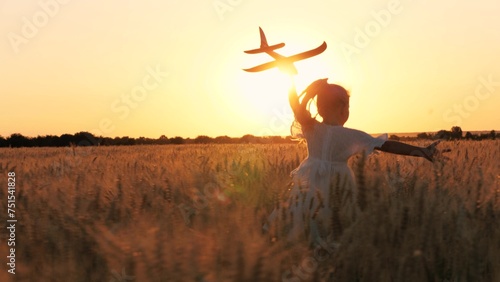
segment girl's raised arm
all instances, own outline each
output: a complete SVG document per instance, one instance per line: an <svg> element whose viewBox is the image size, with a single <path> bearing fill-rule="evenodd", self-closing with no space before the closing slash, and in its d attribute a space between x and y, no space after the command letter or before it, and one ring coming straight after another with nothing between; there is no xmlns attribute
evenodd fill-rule
<svg viewBox="0 0 500 282"><path fill-rule="evenodd" d="M294 114L296 120L302 125L307 122L307 120L311 119L311 115L307 109L306 107L307 103L306 99L304 98L301 104L298 97L301 97L297 95L296 89L294 84L292 82L292 85L289 90L289 102Z"/></svg>
<svg viewBox="0 0 500 282"><path fill-rule="evenodd" d="M297 95L296 89L293 80L291 87L289 91L289 102L292 109L294 113L295 118L301 125L306 127L312 123L314 119L312 118L310 113L307 109L307 105L309 101L317 94L318 89L326 83L327 79L319 79L310 84L301 94L302 95ZM306 94L300 103L299 97Z"/></svg>

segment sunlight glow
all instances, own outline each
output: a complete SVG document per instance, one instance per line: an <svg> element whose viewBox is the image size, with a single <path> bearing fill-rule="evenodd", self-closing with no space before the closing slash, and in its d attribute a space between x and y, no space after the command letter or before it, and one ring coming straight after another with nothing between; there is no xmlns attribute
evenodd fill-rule
<svg viewBox="0 0 500 282"><path fill-rule="evenodd" d="M389 1L338 2L334 1L311 1L305 14L304 6L288 1L272 1L258 3L241 1L216 1L221 2L243 2L226 10L222 20L209 4L194 10L190 1L149 1L144 5L124 5L119 1L80 1L57 8L33 1L10 1L0 4L0 32L7 36L0 43L1 78L0 93L3 108L0 119L6 121L0 129L1 136L19 133L30 136L99 130L107 137L123 136L140 137L178 136L194 138L199 135L218 136L240 136L265 132L288 135L289 122L293 117L288 102L289 77L276 68L252 73L241 70L274 61L268 54L246 54L246 50L259 49L260 41L259 26L264 30L269 46L286 44L275 51L283 56L290 56L316 48L326 41L327 49L319 55L293 63L299 73L293 77L299 93L317 79L328 78L328 82L340 84L351 93L351 112L346 126L369 132L424 132L460 126L466 131L499 129L498 108L500 104L500 58L498 54L500 35L495 28L500 25L498 14L500 5L491 0L481 2L444 0L431 4L419 1L401 2L401 13L381 17ZM169 77L160 76L162 81L149 80L147 95L132 96L150 73L148 66L157 67ZM105 132L100 128L103 122L113 128ZM484 99L476 98L476 89L481 89Z"/></svg>
<svg viewBox="0 0 500 282"><path fill-rule="evenodd" d="M238 87L241 99L244 99L244 105L251 108L255 111L255 115L264 115L270 118L273 114L273 109L280 108L280 109L288 103L288 90L291 85L291 80L289 76L275 69L264 72L255 74L251 73L242 73L238 76L239 80L235 82Z"/></svg>
<svg viewBox="0 0 500 282"><path fill-rule="evenodd" d="M293 80L295 84L297 93L301 93L309 84L318 79L331 77L333 69L326 52L314 57L294 62L294 66L299 73L295 75L289 75L289 70L281 68L276 68L254 73L244 72L239 73L234 83L234 87L239 92L246 108L252 108L255 115L264 116L265 119L271 119L276 115L277 109L282 109L288 107L288 91L292 85ZM268 33L268 44L277 44L283 42L287 45L274 51L286 57L296 54L318 47L323 41L314 38L308 38L307 34L305 35L295 34L277 33L282 36L272 36L276 31ZM245 55L242 64L242 68L247 68L274 61L274 58L265 53ZM258 44L257 37L253 38L254 45L249 45L249 48L253 47ZM250 38L246 37L244 41L247 45ZM290 114L290 119L294 118Z"/></svg>

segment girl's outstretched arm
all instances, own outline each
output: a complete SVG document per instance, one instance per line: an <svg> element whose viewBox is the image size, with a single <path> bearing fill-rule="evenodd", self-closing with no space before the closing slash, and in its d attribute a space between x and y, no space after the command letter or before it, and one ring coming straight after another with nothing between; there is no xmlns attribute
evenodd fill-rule
<svg viewBox="0 0 500 282"><path fill-rule="evenodd" d="M294 84L292 82L292 85L289 90L289 102L294 114L296 120L302 125L308 124L312 118L310 113L307 109L306 106L309 99L307 94L302 101L302 103L300 103L298 93L297 95L296 89Z"/></svg>
<svg viewBox="0 0 500 282"><path fill-rule="evenodd" d="M375 149L386 152L390 153L403 155L410 156L423 157L432 162L433 162L433 158L437 152L436 145L440 142L439 140L426 147L421 147L415 146L400 142L394 141L387 141L380 147L375 148Z"/></svg>

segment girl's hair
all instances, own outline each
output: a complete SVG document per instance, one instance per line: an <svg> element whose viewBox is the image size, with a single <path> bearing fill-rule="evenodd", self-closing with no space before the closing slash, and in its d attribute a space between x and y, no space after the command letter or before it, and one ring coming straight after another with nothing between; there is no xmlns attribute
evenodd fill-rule
<svg viewBox="0 0 500 282"><path fill-rule="evenodd" d="M316 104L319 115L323 117L327 111L336 110L338 106L343 106L347 104L349 100L349 92L343 87L339 85L335 84L330 84L326 82L320 86L316 91L316 93L312 93L316 96Z"/></svg>
<svg viewBox="0 0 500 282"><path fill-rule="evenodd" d="M327 83L327 79L320 79L310 84L299 96L299 99L304 96L301 103L306 103L305 107L311 115L310 106L316 96L316 105L318 113L313 117L313 121L319 113L322 118L327 111L339 109L339 106L343 106L349 102L349 92L340 85ZM291 127L291 134L294 139L299 140L305 140L303 128L308 126L305 124L301 124L296 118ZM317 92L313 94L311 91Z"/></svg>

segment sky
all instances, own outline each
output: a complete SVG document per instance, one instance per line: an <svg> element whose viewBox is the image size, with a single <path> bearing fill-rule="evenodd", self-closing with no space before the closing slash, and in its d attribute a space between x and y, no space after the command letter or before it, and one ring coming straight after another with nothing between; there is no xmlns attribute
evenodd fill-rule
<svg viewBox="0 0 500 282"><path fill-rule="evenodd" d="M70 134L83 131L106 137L124 136L157 138L161 136L192 138L200 135L240 137L244 135L288 135L293 116L288 104L289 77L275 69L251 74L242 70L272 60L267 54L247 54L242 51L260 47L259 26L264 29L269 45L284 42L286 46L276 51L285 56L315 48L324 41L329 45L323 54L295 63L298 73L294 78L299 93L315 79L328 78L330 83L338 83L350 91L350 117L345 126L372 133L429 132L460 126L464 131L500 129L500 31L500 4L496 1L362 0L358 1L232 0L40 0L36 1L0 0L0 136L20 133L26 136Z"/></svg>

